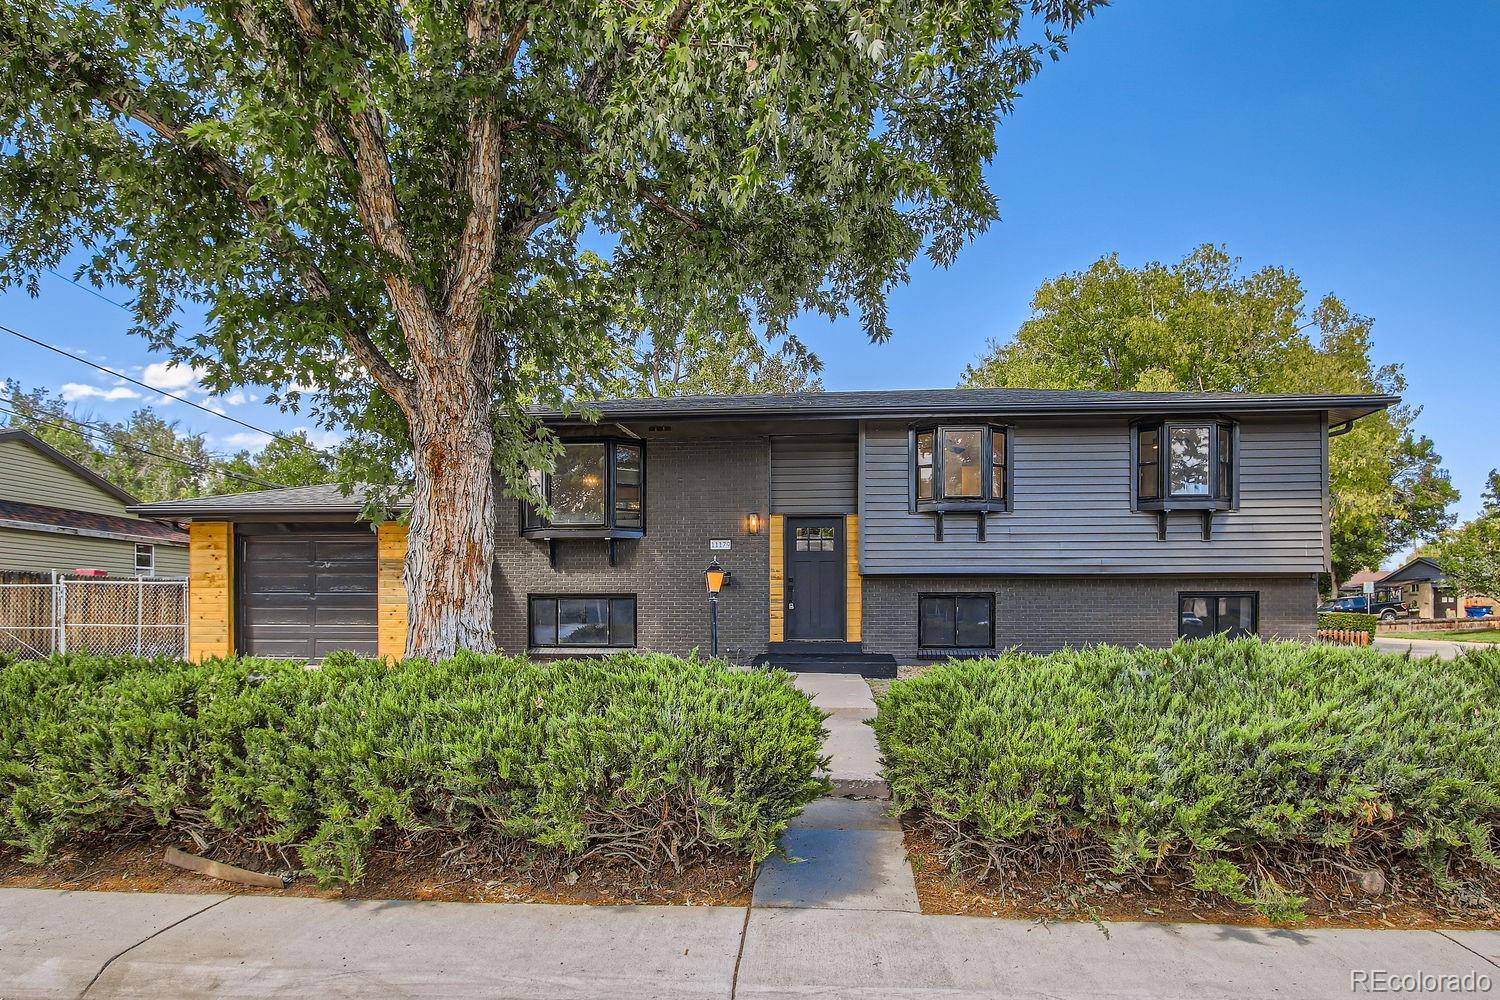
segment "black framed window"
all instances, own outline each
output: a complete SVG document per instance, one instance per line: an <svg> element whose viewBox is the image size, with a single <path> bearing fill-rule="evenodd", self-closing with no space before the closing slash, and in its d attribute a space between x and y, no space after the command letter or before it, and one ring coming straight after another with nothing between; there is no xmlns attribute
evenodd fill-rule
<svg viewBox="0 0 1500 1000"><path fill-rule="evenodd" d="M563 647L567 646L629 648L636 646L636 597L632 595L530 595L528 605L528 632L530 647Z"/></svg>
<svg viewBox="0 0 1500 1000"><path fill-rule="evenodd" d="M918 599L918 646L925 648L994 649L994 595L989 593L957 593L953 594L921 594Z"/></svg>
<svg viewBox="0 0 1500 1000"><path fill-rule="evenodd" d="M1256 634L1258 630L1258 592L1238 593L1179 593L1179 637L1191 639L1203 638L1217 634L1225 634L1233 638Z"/></svg>
<svg viewBox="0 0 1500 1000"><path fill-rule="evenodd" d="M644 534L645 460L642 443L608 438L565 440L552 472L533 470L530 475L533 489L545 498L553 513L550 520L529 503L523 504L522 534L535 537L638 537Z"/></svg>
<svg viewBox="0 0 1500 1000"><path fill-rule="evenodd" d="M1009 508L1010 435L1007 428L979 423L956 423L912 429L909 447L912 511L1003 511Z"/></svg>
<svg viewBox="0 0 1500 1000"><path fill-rule="evenodd" d="M1220 510L1232 507L1234 502L1237 436L1233 422L1209 419L1141 421L1135 426L1135 498L1138 508L1146 510L1197 509L1202 510Z"/></svg>

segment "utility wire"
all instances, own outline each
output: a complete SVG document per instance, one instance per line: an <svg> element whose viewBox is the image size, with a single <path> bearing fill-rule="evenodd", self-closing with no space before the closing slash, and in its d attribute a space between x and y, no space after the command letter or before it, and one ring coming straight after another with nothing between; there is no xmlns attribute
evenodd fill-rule
<svg viewBox="0 0 1500 1000"><path fill-rule="evenodd" d="M166 461L193 471L215 473L229 478L265 488L285 488L281 485L230 471L226 469L178 455L167 454L105 438L101 442L101 435L91 430L86 423L56 414L48 414L49 417L67 420L83 429L75 428L30 414L24 414L0 405L0 413L5 413L24 421L78 434L93 444L103 443L113 448L117 448ZM143 462L142 464L163 468L159 463Z"/></svg>
<svg viewBox="0 0 1500 1000"><path fill-rule="evenodd" d="M319 448L292 437L262 428L237 418L202 405L184 397L155 387L110 368L77 356L63 349L30 336L0 323L0 329L22 340L50 351L61 356L88 366L129 383L188 405L203 412L208 413L256 432L310 451L325 457L330 457Z"/></svg>
<svg viewBox="0 0 1500 1000"><path fill-rule="evenodd" d="M43 410L38 413L24 413L15 409L16 403L10 400L9 411L0 406L0 412L7 412L20 419L46 423L48 419L65 421L86 429L109 435L120 432L122 425L113 425L97 421L88 421L69 414L56 413L49 410ZM205 454L211 458L223 462L232 461L234 456L204 448ZM174 454L173 459L191 465L198 460Z"/></svg>
<svg viewBox="0 0 1500 1000"><path fill-rule="evenodd" d="M103 301L127 312L132 312L128 306L104 295L97 289L84 284L52 268L48 267L44 269L56 277L69 283Z"/></svg>

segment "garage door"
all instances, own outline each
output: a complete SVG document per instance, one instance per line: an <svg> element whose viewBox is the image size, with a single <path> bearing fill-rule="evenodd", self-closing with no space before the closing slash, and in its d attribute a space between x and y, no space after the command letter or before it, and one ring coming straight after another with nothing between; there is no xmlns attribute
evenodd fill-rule
<svg viewBox="0 0 1500 1000"><path fill-rule="evenodd" d="M374 537L368 534L244 536L241 554L240 593L240 651L251 655L319 659L338 649L374 656L377 648L376 549Z"/></svg>

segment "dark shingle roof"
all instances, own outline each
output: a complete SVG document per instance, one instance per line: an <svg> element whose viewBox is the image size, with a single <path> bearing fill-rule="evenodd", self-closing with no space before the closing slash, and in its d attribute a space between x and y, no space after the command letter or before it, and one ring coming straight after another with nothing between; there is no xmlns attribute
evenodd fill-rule
<svg viewBox="0 0 1500 1000"><path fill-rule="evenodd" d="M147 520L59 508L4 499L0 499L0 520L47 529L59 529L68 533L98 533L122 536L127 540L158 544L186 545L188 541L186 533L169 525Z"/></svg>
<svg viewBox="0 0 1500 1000"><path fill-rule="evenodd" d="M271 512L294 514L358 514L365 505L366 489L356 488L346 495L339 484L314 485L191 498L136 505L129 508L132 512L150 516L167 518ZM403 507L408 504L404 500L398 506Z"/></svg>
<svg viewBox="0 0 1500 1000"><path fill-rule="evenodd" d="M1397 404L1399 396L1369 395L1093 391L1025 389L906 389L823 392L771 395L684 396L599 401L586 404L598 413L601 420L658 419L706 419L791 417L902 418L947 414L1022 415L1075 415L1110 412L1140 413L1202 411L1233 413L1258 412L1329 411L1332 423L1341 423ZM551 423L578 419L553 408L537 408L533 412Z"/></svg>

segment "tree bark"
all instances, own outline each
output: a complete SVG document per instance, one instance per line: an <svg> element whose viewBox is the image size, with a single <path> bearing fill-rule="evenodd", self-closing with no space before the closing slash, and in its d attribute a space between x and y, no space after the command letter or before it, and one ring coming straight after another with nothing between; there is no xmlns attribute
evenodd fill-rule
<svg viewBox="0 0 1500 1000"><path fill-rule="evenodd" d="M492 466L493 444L488 395L477 380L463 377L422 379L420 370L411 426L415 475L404 576L409 608L407 654L438 658L453 656L460 648L484 653L495 651L492 578L495 550L495 493Z"/></svg>

